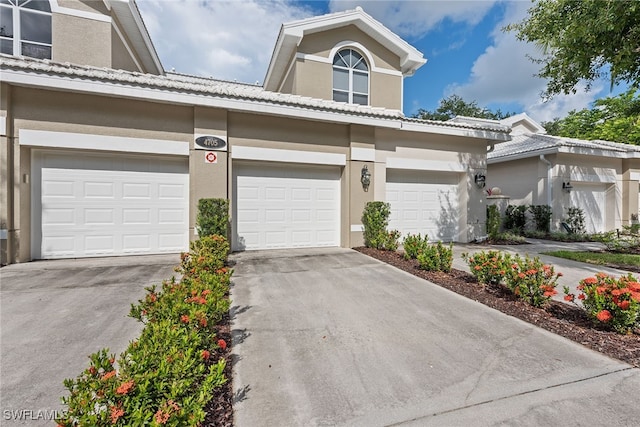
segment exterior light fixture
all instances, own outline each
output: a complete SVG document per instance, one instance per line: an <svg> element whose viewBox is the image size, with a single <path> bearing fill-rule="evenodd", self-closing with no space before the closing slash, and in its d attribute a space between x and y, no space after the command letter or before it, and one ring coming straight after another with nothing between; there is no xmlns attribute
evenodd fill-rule
<svg viewBox="0 0 640 427"><path fill-rule="evenodd" d="M566 181L568 182L563 182L562 187L562 189L566 191L568 193L570 193L573 188L573 187L570 182L571 181Z"/></svg>
<svg viewBox="0 0 640 427"><path fill-rule="evenodd" d="M477 173L476 175L475 173L474 181L478 188L484 188L486 184L486 175L481 173Z"/></svg>
<svg viewBox="0 0 640 427"><path fill-rule="evenodd" d="M371 181L371 174L368 169L367 165L364 165L361 171L361 181L364 191L367 192Z"/></svg>

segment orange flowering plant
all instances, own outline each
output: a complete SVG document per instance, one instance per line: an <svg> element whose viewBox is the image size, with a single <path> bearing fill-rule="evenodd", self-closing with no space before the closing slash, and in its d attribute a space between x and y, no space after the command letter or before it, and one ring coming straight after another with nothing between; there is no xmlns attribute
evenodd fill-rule
<svg viewBox="0 0 640 427"><path fill-rule="evenodd" d="M581 280L577 288L580 292L577 297L582 303L590 318L597 324L614 330L620 333L628 333L640 325L640 282L631 274L617 278L598 272L594 277L589 277ZM576 299L576 295L570 292L569 288L564 287L565 300L576 303Z"/></svg>
<svg viewBox="0 0 640 427"><path fill-rule="evenodd" d="M556 273L553 266L545 264L537 257L532 259L527 256L523 259L520 255L515 255L510 258L511 265L506 269L505 284L513 293L521 299L536 307L540 307L547 303L550 298L557 294L556 288L558 279L563 275L560 272Z"/></svg>
<svg viewBox="0 0 640 427"><path fill-rule="evenodd" d="M225 266L229 244L222 236L207 236L191 244L190 252L182 255L182 262L178 270L182 275L179 281L174 278L163 283L161 290L150 286L144 298L132 306L130 315L145 324L138 340L132 342L118 360L118 371L115 366L115 358L103 350L90 356L91 366L75 379L64 380L70 395L62 398L67 408L56 421L62 426L113 426L145 425L198 426L205 420L205 407L217 389L227 381L225 374L227 342L216 336L216 326L229 309L229 287L232 271Z"/></svg>
<svg viewBox="0 0 640 427"><path fill-rule="evenodd" d="M510 255L502 253L498 251L491 250L486 252L484 251L472 254L463 253L462 258L466 261L470 268L472 274L480 284L499 285L505 278L508 266L511 265Z"/></svg>

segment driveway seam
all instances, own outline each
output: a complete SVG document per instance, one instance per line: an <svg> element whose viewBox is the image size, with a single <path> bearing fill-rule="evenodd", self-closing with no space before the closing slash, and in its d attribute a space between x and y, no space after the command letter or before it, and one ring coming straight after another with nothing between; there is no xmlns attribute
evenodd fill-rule
<svg viewBox="0 0 640 427"><path fill-rule="evenodd" d="M630 366L628 367L584 378L552 385L531 390L521 392L510 395L458 407L446 410L401 421L396 423L388 424L385 427L401 426L407 423L415 422L443 415L492 403L502 401L543 391L589 381L600 378L636 369L636 368Z"/></svg>

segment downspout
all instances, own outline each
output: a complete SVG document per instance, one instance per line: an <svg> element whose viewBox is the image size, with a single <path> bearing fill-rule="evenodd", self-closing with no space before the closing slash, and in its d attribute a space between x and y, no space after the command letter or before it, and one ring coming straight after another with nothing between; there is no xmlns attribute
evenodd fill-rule
<svg viewBox="0 0 640 427"><path fill-rule="evenodd" d="M552 163L548 160L546 159L544 154L541 154L539 157L541 161L543 161L547 166L547 205L551 208L552 200Z"/></svg>

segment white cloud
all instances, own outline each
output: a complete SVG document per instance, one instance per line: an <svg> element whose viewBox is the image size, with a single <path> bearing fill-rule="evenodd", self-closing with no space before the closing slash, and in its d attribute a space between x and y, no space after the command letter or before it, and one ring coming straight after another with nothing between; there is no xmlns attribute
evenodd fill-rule
<svg viewBox="0 0 640 427"><path fill-rule="evenodd" d="M445 88L445 96L455 93L468 100L475 100L480 105L517 103L533 118L538 121L547 121L557 117L564 117L570 110L587 108L603 88L596 83L590 92L584 92L584 85L579 85L576 95L558 95L545 102L540 97L546 86L546 81L534 75L539 71L539 65L531 61L529 57L540 57L541 53L535 45L518 41L513 32L505 33L500 29L508 23L521 21L526 16L526 12L530 4L522 2L508 2L506 6L504 19L497 25L492 34L493 42L474 62L468 82L454 83Z"/></svg>
<svg viewBox="0 0 640 427"><path fill-rule="evenodd" d="M263 81L281 24L287 22L312 16L311 10L301 6L296 6L285 0L278 0L266 2L257 0L203 2L195 0L139 0L137 3L163 65L168 70L174 68L178 72L252 83Z"/></svg>
<svg viewBox="0 0 640 427"><path fill-rule="evenodd" d="M330 0L329 5L330 11L341 11L361 6L366 12L402 37L419 38L423 36L439 24L446 20L456 23L463 23L473 26L480 22L496 1L478 0L453 1L447 0L399 1L373 0Z"/></svg>

